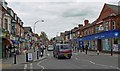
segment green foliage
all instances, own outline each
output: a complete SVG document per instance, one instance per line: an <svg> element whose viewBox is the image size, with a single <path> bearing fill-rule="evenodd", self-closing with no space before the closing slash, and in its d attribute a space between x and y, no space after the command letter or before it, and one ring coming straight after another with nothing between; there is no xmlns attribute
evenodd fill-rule
<svg viewBox="0 0 120 71"><path fill-rule="evenodd" d="M43 41L47 41L48 39L48 37L45 32L41 32L40 37L41 37Z"/></svg>

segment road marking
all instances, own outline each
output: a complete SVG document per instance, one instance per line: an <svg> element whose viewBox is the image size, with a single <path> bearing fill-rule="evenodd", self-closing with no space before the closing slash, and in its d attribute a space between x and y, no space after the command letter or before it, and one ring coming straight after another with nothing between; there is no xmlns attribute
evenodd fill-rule
<svg viewBox="0 0 120 71"><path fill-rule="evenodd" d="M30 63L30 71L33 71L33 65L34 64Z"/></svg>
<svg viewBox="0 0 120 71"><path fill-rule="evenodd" d="M41 71L42 71L46 68L43 67L45 66L39 65L46 60L48 59L45 59L36 64L42 68Z"/></svg>
<svg viewBox="0 0 120 71"><path fill-rule="evenodd" d="M27 69L27 64L24 64L24 69Z"/></svg>
<svg viewBox="0 0 120 71"><path fill-rule="evenodd" d="M95 64L94 62L90 61L89 60L90 63Z"/></svg>
<svg viewBox="0 0 120 71"><path fill-rule="evenodd" d="M78 58L74 58L77 60L78 60Z"/></svg>
<svg viewBox="0 0 120 71"><path fill-rule="evenodd" d="M102 64L98 64L92 61L89 61L90 63L100 66L113 68L118 69L120 69L119 67L106 65Z"/></svg>
<svg viewBox="0 0 120 71"><path fill-rule="evenodd" d="M102 64L98 64L92 61L88 60L83 60L81 61L86 61L91 63L95 65L106 67L113 68L120 70L120 68L115 66L111 66ZM75 59L78 60L78 58Z"/></svg>
<svg viewBox="0 0 120 71"><path fill-rule="evenodd" d="M50 56L50 54L46 54L49 56Z"/></svg>

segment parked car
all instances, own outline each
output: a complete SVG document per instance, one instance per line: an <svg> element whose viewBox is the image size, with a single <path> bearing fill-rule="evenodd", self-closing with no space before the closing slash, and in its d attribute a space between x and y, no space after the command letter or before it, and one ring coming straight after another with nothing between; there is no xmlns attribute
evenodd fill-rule
<svg viewBox="0 0 120 71"><path fill-rule="evenodd" d="M53 51L53 56L59 59L61 57L65 57L70 59L72 55L72 49L70 45L68 44L56 44Z"/></svg>
<svg viewBox="0 0 120 71"><path fill-rule="evenodd" d="M48 45L47 51L48 50L49 51L53 51L54 48L53 45Z"/></svg>

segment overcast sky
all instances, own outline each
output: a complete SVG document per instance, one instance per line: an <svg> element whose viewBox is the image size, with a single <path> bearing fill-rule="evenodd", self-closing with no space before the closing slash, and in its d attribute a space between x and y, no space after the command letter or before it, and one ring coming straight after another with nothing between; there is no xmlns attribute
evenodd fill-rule
<svg viewBox="0 0 120 71"><path fill-rule="evenodd" d="M79 24L83 24L84 20L87 19L91 22L92 22L97 19L103 7L104 3L113 4L117 4L119 0L89 0L91 1L85 0L33 0L35 1L31 0L6 0L8 3L8 7L11 7L14 11L21 19L24 23L24 26L31 26L33 28L34 23L38 20L42 20L43 18L44 22L43 24L41 21L39 21L36 25L36 33L40 34L41 30L42 31L46 32L49 38L56 36L57 32L62 32L70 30L75 27Z"/></svg>

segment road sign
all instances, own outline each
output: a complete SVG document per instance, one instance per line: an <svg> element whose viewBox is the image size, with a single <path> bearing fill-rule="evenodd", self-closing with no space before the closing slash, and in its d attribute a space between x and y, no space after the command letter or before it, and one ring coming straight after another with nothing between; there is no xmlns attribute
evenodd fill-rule
<svg viewBox="0 0 120 71"><path fill-rule="evenodd" d="M32 53L28 53L28 61L32 61L33 59Z"/></svg>

